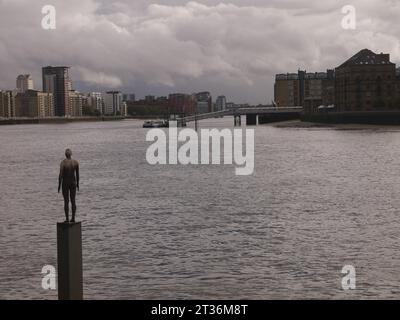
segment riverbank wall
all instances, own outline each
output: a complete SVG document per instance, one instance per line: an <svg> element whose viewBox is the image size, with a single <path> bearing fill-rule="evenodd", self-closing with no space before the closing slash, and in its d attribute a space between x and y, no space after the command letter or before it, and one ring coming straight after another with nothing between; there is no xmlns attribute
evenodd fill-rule
<svg viewBox="0 0 400 320"><path fill-rule="evenodd" d="M400 125L400 111L386 111L378 112L372 111L374 112L332 112L308 114L301 114L301 121L306 122L322 123L331 124L360 124L383 125Z"/></svg>
<svg viewBox="0 0 400 320"><path fill-rule="evenodd" d="M301 112L278 112L280 113L263 114L259 115L258 118L258 123L261 124L267 124L271 123L287 121L292 120L300 120L301 116ZM250 125L255 125L256 123L256 115L247 115L247 124Z"/></svg>

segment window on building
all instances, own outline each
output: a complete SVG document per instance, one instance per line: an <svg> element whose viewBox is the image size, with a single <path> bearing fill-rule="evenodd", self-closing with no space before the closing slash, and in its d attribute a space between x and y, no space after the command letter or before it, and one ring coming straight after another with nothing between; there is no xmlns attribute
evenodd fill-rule
<svg viewBox="0 0 400 320"><path fill-rule="evenodd" d="M382 95L382 78L379 76L378 75L377 80L376 93L378 97L381 97Z"/></svg>

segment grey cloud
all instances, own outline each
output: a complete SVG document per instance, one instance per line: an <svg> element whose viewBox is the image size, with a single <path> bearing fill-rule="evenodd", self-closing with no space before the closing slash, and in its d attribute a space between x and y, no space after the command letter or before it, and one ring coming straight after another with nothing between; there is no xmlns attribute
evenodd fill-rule
<svg viewBox="0 0 400 320"><path fill-rule="evenodd" d="M391 52L393 61L399 61L400 55L398 36L400 30L396 23L400 10L399 4L390 0L352 1L357 10L358 28L354 31L343 30L340 25L342 17L341 9L348 1L286 0L275 1L206 0L191 2L175 0L139 1L52 0L57 10L57 29L53 31L41 30L40 23L42 16L40 10L49 1L27 0L0 0L0 64L2 68L0 88L13 88L17 73L33 73L36 84L40 89L40 71L42 66L52 64L70 65L77 89L98 90L114 87L136 92L139 97L149 93L160 94L181 91L189 92L209 90L215 95L226 94L230 99L238 102L265 103L272 99L274 74L305 68L310 71L317 71L336 66L358 50L367 47L377 51Z"/></svg>

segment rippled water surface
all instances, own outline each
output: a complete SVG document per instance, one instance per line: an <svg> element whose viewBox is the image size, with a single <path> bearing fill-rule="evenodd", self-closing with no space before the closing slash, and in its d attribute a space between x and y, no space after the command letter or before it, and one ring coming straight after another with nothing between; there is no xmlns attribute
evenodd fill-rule
<svg viewBox="0 0 400 320"><path fill-rule="evenodd" d="M234 166L150 166L144 158L149 143L145 141L146 130L141 128L142 121L127 120L120 122L77 123L57 125L0 126L0 299L57 299L57 291L44 291L41 287L41 270L44 265L56 265L56 222L64 219L62 197L57 193L58 171L64 148L71 147L81 166L81 190L78 196L78 218L83 224L84 294L86 299L187 299L208 298L217 299L400 298L400 131L391 129L377 130L290 129L258 126L255 135L255 171L253 176L235 176ZM341 287L341 268L347 264L355 265L357 274L357 290L345 293ZM234 120L227 118L200 123L202 127L230 127Z"/></svg>

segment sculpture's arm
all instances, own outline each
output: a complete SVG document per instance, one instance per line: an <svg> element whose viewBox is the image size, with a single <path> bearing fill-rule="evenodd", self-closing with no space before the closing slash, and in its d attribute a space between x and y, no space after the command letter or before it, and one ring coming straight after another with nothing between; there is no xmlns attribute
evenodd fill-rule
<svg viewBox="0 0 400 320"><path fill-rule="evenodd" d="M79 190L79 164L77 161L76 166L76 175L77 187L78 192Z"/></svg>
<svg viewBox="0 0 400 320"><path fill-rule="evenodd" d="M63 166L61 162L60 169L59 177L58 190L58 194L60 191L62 180L63 176L62 178L63 168Z"/></svg>

